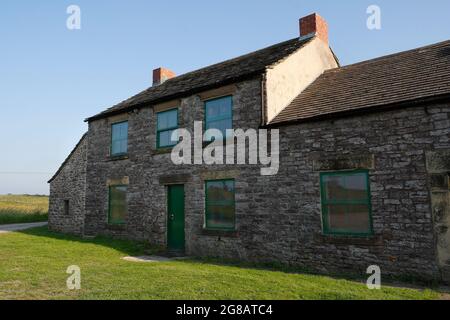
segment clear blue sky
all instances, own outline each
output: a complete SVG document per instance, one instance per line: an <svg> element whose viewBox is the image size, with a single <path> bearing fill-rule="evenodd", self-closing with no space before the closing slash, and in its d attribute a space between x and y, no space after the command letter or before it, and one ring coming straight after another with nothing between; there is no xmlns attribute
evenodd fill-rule
<svg viewBox="0 0 450 320"><path fill-rule="evenodd" d="M150 86L152 68L165 66L180 74L298 36L298 18L317 11L329 21L331 45L344 65L375 57L450 39L450 0L415 1L397 0L352 0L340 1L280 0L274 1L252 0L151 1L137 0L128 1L86 0L59 1L43 0L3 0L0 9L0 103L2 119L0 129L0 193L48 193L48 180L87 129L84 119ZM369 31L366 26L366 8L372 4L380 5L382 16L382 31ZM71 31L66 28L67 6L77 4L82 10L82 30Z"/></svg>

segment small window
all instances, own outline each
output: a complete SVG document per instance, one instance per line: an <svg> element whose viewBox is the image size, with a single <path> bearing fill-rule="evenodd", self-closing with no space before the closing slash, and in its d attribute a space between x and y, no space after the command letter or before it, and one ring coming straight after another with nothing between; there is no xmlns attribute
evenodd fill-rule
<svg viewBox="0 0 450 320"><path fill-rule="evenodd" d="M114 156L126 155L128 151L128 122L126 121L124 122L112 124L112 128L111 155Z"/></svg>
<svg viewBox="0 0 450 320"><path fill-rule="evenodd" d="M323 226L325 234L350 235L358 235L365 236L373 234L371 214L371 210L369 180L368 172L363 172L347 172L325 173L321 174L321 188L322 204Z"/></svg>
<svg viewBox="0 0 450 320"><path fill-rule="evenodd" d="M66 216L70 215L70 205L69 200L64 200L64 213Z"/></svg>
<svg viewBox="0 0 450 320"><path fill-rule="evenodd" d="M205 131L211 129L217 129L221 131L224 139L228 137L226 130L228 129L232 129L232 96L225 97L207 101L205 103ZM206 135L205 140L209 141L213 140L213 137Z"/></svg>
<svg viewBox="0 0 450 320"><path fill-rule="evenodd" d="M206 229L231 230L235 230L235 184L234 180L218 180L216 181L208 181L205 183L206 193L206 208L205 212L206 218Z"/></svg>
<svg viewBox="0 0 450 320"><path fill-rule="evenodd" d="M173 132L178 129L178 109L174 109L168 111L157 113L157 148L167 148L175 146L178 142L178 138L174 140L171 139Z"/></svg>
<svg viewBox="0 0 450 320"><path fill-rule="evenodd" d="M126 220L128 213L126 196L127 194L127 186L111 186L109 190L109 224L124 224Z"/></svg>

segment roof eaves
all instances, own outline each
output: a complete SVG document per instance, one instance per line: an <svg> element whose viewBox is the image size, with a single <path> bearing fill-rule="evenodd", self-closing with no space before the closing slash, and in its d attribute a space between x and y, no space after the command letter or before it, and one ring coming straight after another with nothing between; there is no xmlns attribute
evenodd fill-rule
<svg viewBox="0 0 450 320"><path fill-rule="evenodd" d="M156 104L158 104L177 99L191 95L208 90L234 83L254 78L266 72L266 67L252 72L228 79L224 81L218 82L211 85L200 87L195 88L191 90L180 92L176 94L167 96L157 99L153 100L149 100L144 102L132 104L126 107L117 110L105 111L94 116L85 119L84 122L89 122L124 113L130 112L136 109L140 109L146 107Z"/></svg>
<svg viewBox="0 0 450 320"><path fill-rule="evenodd" d="M450 93L434 96L430 96L386 104L373 105L361 108L342 111L323 114L305 118L286 120L276 122L272 122L261 127L264 128L274 128L287 126L305 123L328 120L337 119L352 116L374 113L399 109L404 108L415 107L434 102L441 102L450 101Z"/></svg>
<svg viewBox="0 0 450 320"><path fill-rule="evenodd" d="M191 90L187 90L174 94L151 100L147 100L133 103L132 101L126 106L115 108L114 106L96 115L85 119L85 122L88 122L101 119L113 115L129 112L135 109L138 109L148 105L160 103L190 95L206 90L213 89L221 86L248 79L265 73L268 65L266 65L258 70L253 70L241 75L211 84L201 87L197 87ZM285 41L281 43L277 44L228 60L194 71L188 73L172 79L171 80L175 80L180 77L184 76L234 60L241 59L274 47L281 44L291 43L295 40L302 44L292 52L286 54L286 58L309 43L314 37L314 35L310 35L302 38L296 38ZM125 100L115 106L119 106L129 100L134 99L132 98Z"/></svg>

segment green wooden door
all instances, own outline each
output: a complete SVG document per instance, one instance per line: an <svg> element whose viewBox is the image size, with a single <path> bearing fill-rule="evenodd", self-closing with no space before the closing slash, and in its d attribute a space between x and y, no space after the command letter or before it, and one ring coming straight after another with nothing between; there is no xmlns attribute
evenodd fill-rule
<svg viewBox="0 0 450 320"><path fill-rule="evenodd" d="M185 247L185 229L184 206L184 187L185 186L181 185L168 186L168 221L167 225L168 243L168 251L184 251Z"/></svg>

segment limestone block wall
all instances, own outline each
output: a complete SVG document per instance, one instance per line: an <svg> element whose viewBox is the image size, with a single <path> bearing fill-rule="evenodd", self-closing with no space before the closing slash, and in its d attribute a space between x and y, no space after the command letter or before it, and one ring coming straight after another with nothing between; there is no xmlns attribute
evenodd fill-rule
<svg viewBox="0 0 450 320"><path fill-rule="evenodd" d="M79 235L83 235L85 214L86 166L88 142L87 134L85 135L68 158L50 183L49 221L49 228L54 231Z"/></svg>

